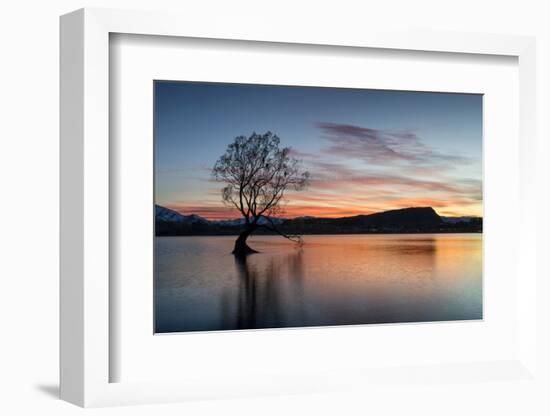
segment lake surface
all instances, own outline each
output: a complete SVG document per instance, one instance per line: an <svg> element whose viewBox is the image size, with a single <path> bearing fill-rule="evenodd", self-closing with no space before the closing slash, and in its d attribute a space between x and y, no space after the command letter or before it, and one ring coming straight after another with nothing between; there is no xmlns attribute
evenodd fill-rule
<svg viewBox="0 0 550 416"><path fill-rule="evenodd" d="M409 234L405 235L338 235L304 236L304 245L300 248L280 236L260 236L249 239L249 246L261 252L239 262L230 254L236 236L179 237L156 237L155 316L156 332L171 332L360 324L461 320L482 319L482 234Z"/></svg>

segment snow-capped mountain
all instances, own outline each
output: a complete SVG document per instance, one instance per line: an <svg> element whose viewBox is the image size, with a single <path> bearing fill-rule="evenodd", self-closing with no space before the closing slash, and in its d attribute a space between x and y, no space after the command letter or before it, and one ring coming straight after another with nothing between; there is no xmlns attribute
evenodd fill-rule
<svg viewBox="0 0 550 416"><path fill-rule="evenodd" d="M174 222L190 224L194 224L201 223L207 224L209 221L200 216L195 214L187 215L183 215L173 210L157 205L155 205L155 216L157 221Z"/></svg>
<svg viewBox="0 0 550 416"><path fill-rule="evenodd" d="M381 233L478 233L482 232L483 219L478 217L440 217L432 207L413 207L363 215L335 218L301 217L293 219L273 218L260 218L259 225L274 223L279 230L289 234L355 234L362 233L366 234ZM217 235L237 235L243 228L245 222L244 218L240 218L221 220L208 220L196 214L183 215L173 210L156 205L156 223L155 230L157 236L194 236ZM261 227L254 232L262 234L277 232L270 227Z"/></svg>
<svg viewBox="0 0 550 416"><path fill-rule="evenodd" d="M163 207L159 205L155 205L155 209L156 221L160 222L184 224L189 225L199 225L225 227L241 227L245 222L244 218L239 218L219 220L208 220L196 214L183 215L176 211ZM480 219L479 218L470 216L453 217L439 216L441 222L451 225L456 225L462 223L468 224ZM276 225L280 225L287 220L283 218L270 217L269 219L261 217L257 223L261 225L269 225L270 221ZM300 221L315 221L319 219L309 216L302 216L289 221L293 222ZM400 211L387 211L385 215L389 215L388 213ZM372 218L381 214L373 214Z"/></svg>
<svg viewBox="0 0 550 416"><path fill-rule="evenodd" d="M224 226L240 226L244 224L245 222L244 218L238 218L236 219L216 220L212 220L208 221L212 224L214 224Z"/></svg>
<svg viewBox="0 0 550 416"><path fill-rule="evenodd" d="M157 221L174 222L185 224L203 224L224 226L233 227L242 226L245 222L244 218L229 219L223 220L208 220L196 214L183 215L173 210L157 205L155 205L155 215ZM284 219L278 218L270 218L273 223L278 225L284 221ZM258 222L259 225L269 224L269 222L265 217L261 217Z"/></svg>

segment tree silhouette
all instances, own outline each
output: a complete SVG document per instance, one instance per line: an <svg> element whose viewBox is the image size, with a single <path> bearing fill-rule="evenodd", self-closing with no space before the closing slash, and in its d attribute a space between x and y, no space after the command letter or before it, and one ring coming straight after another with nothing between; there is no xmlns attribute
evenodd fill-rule
<svg viewBox="0 0 550 416"><path fill-rule="evenodd" d="M306 187L309 181L309 173L301 168L300 161L291 156L291 147L280 147L280 138L268 131L264 134L253 133L250 137L238 136L227 148L225 153L217 161L212 170L213 179L227 184L222 190L222 200L225 205L237 209L244 218L243 228L235 243L233 254L241 257L256 252L248 246L246 242L247 238L259 228L264 228L297 242L301 242L300 237L286 234L278 229L271 217L281 214L285 191L292 189L298 191Z"/></svg>

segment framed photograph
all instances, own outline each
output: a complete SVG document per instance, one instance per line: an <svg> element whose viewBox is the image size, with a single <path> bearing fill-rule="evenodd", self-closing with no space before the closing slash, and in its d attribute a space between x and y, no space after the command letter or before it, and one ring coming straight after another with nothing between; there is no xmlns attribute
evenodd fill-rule
<svg viewBox="0 0 550 416"><path fill-rule="evenodd" d="M534 40L522 37L448 33L330 32L315 25L306 33L296 26L282 32L270 24L237 34L229 24L207 28L188 16L107 10L85 9L61 17L61 397L83 407L366 388L372 391L387 383L512 381L536 379L536 287L534 217L525 214L536 204L530 182L534 167Z"/></svg>
<svg viewBox="0 0 550 416"><path fill-rule="evenodd" d="M155 205L155 333L435 321L482 320L482 94L476 94L245 84L158 81L154 82Z"/></svg>

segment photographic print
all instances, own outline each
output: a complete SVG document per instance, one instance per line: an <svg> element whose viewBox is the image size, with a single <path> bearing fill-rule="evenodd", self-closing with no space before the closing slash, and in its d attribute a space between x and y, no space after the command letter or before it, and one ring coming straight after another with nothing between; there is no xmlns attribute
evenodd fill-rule
<svg viewBox="0 0 550 416"><path fill-rule="evenodd" d="M170 81L154 81L155 221L154 320L156 333L465 320L482 320L482 140L483 96L478 94Z"/></svg>

